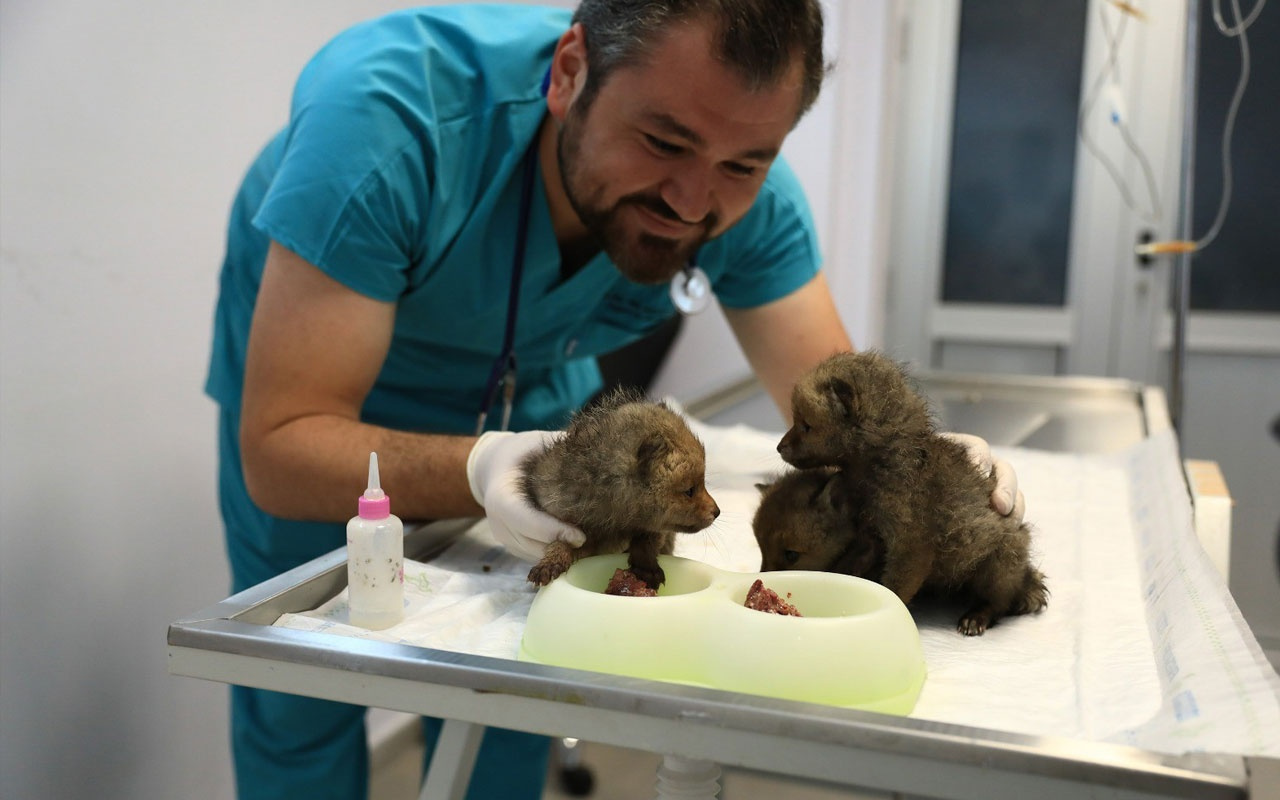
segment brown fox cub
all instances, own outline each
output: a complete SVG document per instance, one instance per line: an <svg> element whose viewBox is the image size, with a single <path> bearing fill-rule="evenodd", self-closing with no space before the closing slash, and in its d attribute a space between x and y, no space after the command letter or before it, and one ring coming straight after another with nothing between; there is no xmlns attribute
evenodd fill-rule
<svg viewBox="0 0 1280 800"><path fill-rule="evenodd" d="M763 494L752 523L762 554L762 571L797 569L836 572L861 577L878 577L884 569L885 546L880 537L858 525L850 490L840 471L831 467L790 471L769 484L756 484Z"/></svg>
<svg viewBox="0 0 1280 800"><path fill-rule="evenodd" d="M817 545L793 539L806 524L825 530L837 525L843 509L847 512L845 540L860 542L871 536L882 541L884 559L864 559L856 564L871 564L861 576L878 580L908 604L922 587L941 593L969 596L972 606L959 618L958 631L977 636L1003 616L1036 612L1046 606L1048 593L1041 573L1030 565L1030 532L1026 525L997 513L988 505L995 478L979 474L961 445L936 434L926 400L913 387L901 365L875 352L837 354L823 362L796 383L792 397L793 425L777 446L783 459L797 468L837 467L840 490L829 492L840 504L798 503L801 513L782 514L771 508L797 499L786 499L787 485L803 499L809 489L802 479L792 478L764 496L754 530L763 551L796 551L795 563ZM837 569L834 557L823 569Z"/></svg>
<svg viewBox="0 0 1280 800"><path fill-rule="evenodd" d="M705 454L703 446L680 415L660 403L647 401L629 392L615 392L595 407L581 412L568 425L565 435L543 450L532 454L523 462L522 490L534 506L583 530L587 541L576 550L564 542L553 542L527 576L536 585L545 585L567 570L577 559L592 555L629 552L630 570L655 590L666 578L656 556L673 552L675 532L693 533L709 526L719 516L719 508L705 487Z"/></svg>

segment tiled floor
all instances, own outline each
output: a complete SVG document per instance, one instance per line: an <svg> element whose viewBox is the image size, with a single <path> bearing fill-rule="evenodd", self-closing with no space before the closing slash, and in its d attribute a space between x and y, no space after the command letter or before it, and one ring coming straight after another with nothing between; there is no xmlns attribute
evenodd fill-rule
<svg viewBox="0 0 1280 800"><path fill-rule="evenodd" d="M568 800L584 797L588 800L652 800L655 796L655 774L661 758L654 754L591 743L581 743L582 761L590 770L594 783L593 791L588 795L567 794L560 785L559 771L552 765L542 800ZM721 777L720 800L886 800L890 795L841 791L735 770L726 770ZM411 735L400 737L378 750L372 770L370 800L413 800L419 795L422 754L421 741Z"/></svg>

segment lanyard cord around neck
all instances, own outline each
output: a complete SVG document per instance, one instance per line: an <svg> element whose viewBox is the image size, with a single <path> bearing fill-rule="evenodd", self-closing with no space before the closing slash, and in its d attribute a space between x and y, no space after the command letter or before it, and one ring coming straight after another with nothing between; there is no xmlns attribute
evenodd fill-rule
<svg viewBox="0 0 1280 800"><path fill-rule="evenodd" d="M525 256L529 219L531 211L533 186L536 174L538 138L536 134L525 155L508 303L502 348L493 365L486 387L476 431L476 436L483 432L488 412L496 398L499 387L504 391L504 413L501 429L507 430L515 384L517 364L514 348L514 341Z"/></svg>

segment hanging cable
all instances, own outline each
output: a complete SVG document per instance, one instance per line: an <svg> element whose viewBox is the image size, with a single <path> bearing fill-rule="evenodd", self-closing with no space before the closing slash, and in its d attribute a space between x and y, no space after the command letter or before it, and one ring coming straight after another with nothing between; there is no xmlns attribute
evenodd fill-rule
<svg viewBox="0 0 1280 800"><path fill-rule="evenodd" d="M1218 29L1227 37L1232 37L1240 34L1253 24L1265 4L1266 0L1259 0L1244 22L1240 22L1238 4L1233 1L1233 9L1236 13L1237 25L1231 28L1227 27L1221 15L1221 6L1219 0L1214 0L1212 7L1215 23Z"/></svg>
<svg viewBox="0 0 1280 800"><path fill-rule="evenodd" d="M1243 17L1238 0L1230 0L1231 8L1235 21L1234 26L1228 26L1222 17L1220 0L1212 0L1212 10L1215 26L1224 37L1238 39L1241 53L1241 71L1225 118L1221 147L1222 191L1215 219L1205 235L1195 240L1182 240L1160 241L1138 245L1134 250L1137 255L1155 255L1189 253L1202 250L1215 240L1221 230L1229 208L1233 191L1233 170L1231 154L1231 147L1237 114L1250 77L1251 67L1250 51L1246 31L1257 18L1267 0L1258 0L1247 18Z"/></svg>
<svg viewBox="0 0 1280 800"><path fill-rule="evenodd" d="M1099 5L1098 11L1107 45L1107 56L1102 69L1094 80L1084 99L1078 118L1078 132L1082 143L1106 170L1119 191L1124 204L1148 223L1155 224L1163 217L1154 173L1146 156L1131 133L1119 88L1121 84L1119 61L1119 51L1129 16L1145 21L1144 13L1133 4L1111 0L1111 4L1122 12L1116 31L1112 31L1105 6ZM1109 119L1119 132L1126 149L1136 158L1142 170L1148 199L1148 209L1139 208L1127 181L1113 161L1105 154L1089 134L1088 120L1105 84L1110 88L1111 109Z"/></svg>

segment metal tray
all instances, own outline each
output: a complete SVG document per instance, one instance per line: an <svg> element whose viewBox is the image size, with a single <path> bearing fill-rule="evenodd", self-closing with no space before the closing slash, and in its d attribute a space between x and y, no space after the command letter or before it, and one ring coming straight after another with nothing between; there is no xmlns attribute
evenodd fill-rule
<svg viewBox="0 0 1280 800"><path fill-rule="evenodd" d="M1123 746L1063 738L1031 736L445 651L271 627L280 614L312 609L345 588L345 549L341 549L171 624L167 635L170 673L494 726L700 759L820 782L944 798L1033 797L1039 799L1093 797L1259 798L1280 796L1280 771L1275 760L1211 754L1169 755ZM1019 415L1033 415L1038 424L1025 423L1026 434L1008 443L986 430L992 442L1078 449L1119 447L1169 425L1160 390L1107 380L928 376L923 382L958 429L984 433L962 421L982 421L999 429ZM406 556L427 561L474 521L454 520L421 526L406 535ZM706 402L689 406L709 420L729 406Z"/></svg>

